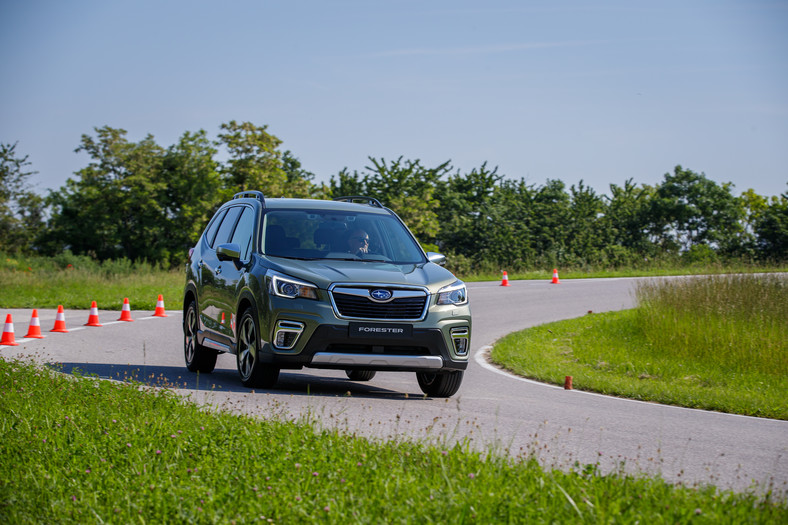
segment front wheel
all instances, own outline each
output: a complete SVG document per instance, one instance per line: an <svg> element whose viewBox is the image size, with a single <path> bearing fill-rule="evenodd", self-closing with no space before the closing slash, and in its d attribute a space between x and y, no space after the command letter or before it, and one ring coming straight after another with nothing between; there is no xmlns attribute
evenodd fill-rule
<svg viewBox="0 0 788 525"><path fill-rule="evenodd" d="M255 308L246 309L241 319L238 330L237 361L237 366L243 385L252 388L271 388L276 384L279 374L279 369L262 362L261 357L261 344Z"/></svg>
<svg viewBox="0 0 788 525"><path fill-rule="evenodd" d="M184 356L187 369L192 372L209 373L213 371L215 367L218 353L211 349L197 343L197 336L199 329L198 316L196 302L192 300L185 313L183 326L184 330Z"/></svg>
<svg viewBox="0 0 788 525"><path fill-rule="evenodd" d="M417 372L416 374L419 385L421 389L427 396L434 397L450 397L456 393L461 385L464 373L462 370L455 372L434 373L424 372Z"/></svg>

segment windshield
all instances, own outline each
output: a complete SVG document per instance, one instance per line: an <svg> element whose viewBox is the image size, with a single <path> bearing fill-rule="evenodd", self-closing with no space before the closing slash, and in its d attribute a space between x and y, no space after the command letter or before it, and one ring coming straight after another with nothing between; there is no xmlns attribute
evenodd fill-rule
<svg viewBox="0 0 788 525"><path fill-rule="evenodd" d="M394 216L359 212L335 212L300 210L271 210L264 215L262 252L270 256L300 259L383 261L401 264L416 264L425 262L423 252L404 226Z"/></svg>

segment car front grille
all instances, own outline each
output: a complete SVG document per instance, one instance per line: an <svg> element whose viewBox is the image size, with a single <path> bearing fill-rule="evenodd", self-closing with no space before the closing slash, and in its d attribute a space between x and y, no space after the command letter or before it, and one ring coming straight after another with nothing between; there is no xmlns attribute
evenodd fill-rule
<svg viewBox="0 0 788 525"><path fill-rule="evenodd" d="M389 302L377 302L372 300L369 295L370 290L382 288L378 286L367 288L336 288L332 290L332 298L336 312L340 317L356 319L412 321L421 320L425 316L428 296L424 290L392 290L394 296Z"/></svg>

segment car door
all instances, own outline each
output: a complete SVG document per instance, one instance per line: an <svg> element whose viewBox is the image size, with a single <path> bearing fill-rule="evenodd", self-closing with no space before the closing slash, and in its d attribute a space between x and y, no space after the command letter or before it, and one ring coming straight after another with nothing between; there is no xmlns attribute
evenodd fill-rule
<svg viewBox="0 0 788 525"><path fill-rule="evenodd" d="M240 272L233 261L220 261L216 251L219 246L230 242L239 218L246 207L242 206L229 207L211 244L204 249L202 256L200 277L201 281L202 295L199 302L200 315L203 326L208 330L222 335L228 338L232 338L233 333L230 325L232 318L227 315L230 310L228 300L237 284Z"/></svg>

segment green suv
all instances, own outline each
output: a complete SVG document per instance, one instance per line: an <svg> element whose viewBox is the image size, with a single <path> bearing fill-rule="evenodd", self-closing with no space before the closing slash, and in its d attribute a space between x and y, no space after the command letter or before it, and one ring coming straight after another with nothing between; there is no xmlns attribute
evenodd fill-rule
<svg viewBox="0 0 788 525"><path fill-rule="evenodd" d="M445 256L424 252L398 216L374 198L353 196L330 200L266 198L260 191L240 192L217 211L188 257L184 303L184 353L187 368L193 372L213 372L218 353L235 353L242 383L248 387L274 387L281 369L319 368L345 370L350 380L369 381L377 371L415 372L421 391L432 397L450 397L458 391L468 362L471 330L471 314L465 285L443 266Z"/></svg>

